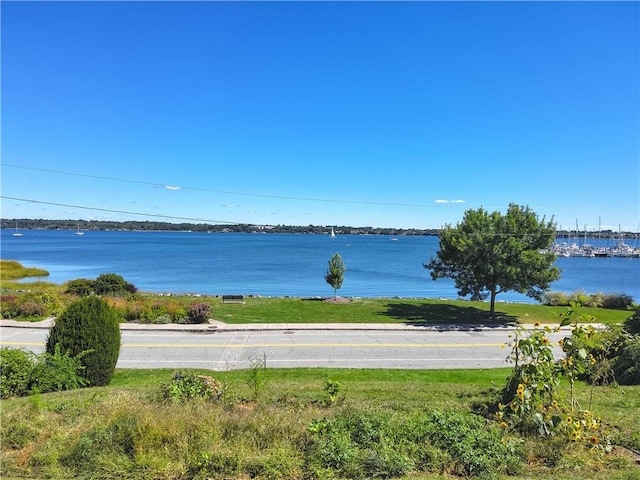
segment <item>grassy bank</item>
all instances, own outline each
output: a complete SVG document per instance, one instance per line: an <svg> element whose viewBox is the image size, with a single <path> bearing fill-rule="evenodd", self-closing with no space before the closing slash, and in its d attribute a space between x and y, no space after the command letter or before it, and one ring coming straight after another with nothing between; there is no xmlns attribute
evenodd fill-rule
<svg viewBox="0 0 640 480"><path fill-rule="evenodd" d="M325 369L253 370L216 373L216 378L229 386L221 402L192 401L186 404L159 402L157 394L160 384L168 382L172 374L169 370L117 371L111 386L2 401L2 478L19 478L246 479L356 478L331 474L328 464L343 465L346 470L365 454L364 468L386 473L387 478L418 479L443 479L470 475L463 470L466 464L481 466L493 455L487 444L480 448L473 440L490 432L497 434L498 444L513 445L513 452L495 453L519 459L513 476L478 470L483 478L608 480L640 478L640 472L626 450L616 449L611 454L560 438L540 439L501 432L493 420L481 431L470 431L471 424L487 422L473 415L495 397L495 385L501 386L508 374L508 370L412 371ZM585 406L592 402L595 413L602 417L613 443L640 448L640 387L592 389L579 385L579 401ZM427 428L433 411L446 416L462 435L455 445L437 440L413 445L402 444L402 436ZM392 443L398 451L417 449L423 453L421 464L403 465L388 447ZM341 385L336 401L330 404L325 386L327 379ZM326 428L349 424L352 437ZM451 455L462 447L468 448L472 458ZM355 450L356 441L369 447ZM259 375L259 387L252 381Z"/></svg>
<svg viewBox="0 0 640 480"><path fill-rule="evenodd" d="M43 269L22 266L24 265L16 261L8 260L0 260L0 281L8 281L26 278L48 276L49 272Z"/></svg>
<svg viewBox="0 0 640 480"><path fill-rule="evenodd" d="M406 323L418 325L455 324L490 324L539 323L550 324L559 322L560 314L568 312L566 307L555 307L533 304L499 303L496 307L496 319L488 320L489 303L485 302L421 299L354 299L347 303L332 303L314 299L288 298L247 298L243 305L223 304L220 299L214 298L212 304L215 319L229 323L385 323ZM620 323L630 315L628 311L596 308L581 308L581 313L594 317L597 322L608 324Z"/></svg>

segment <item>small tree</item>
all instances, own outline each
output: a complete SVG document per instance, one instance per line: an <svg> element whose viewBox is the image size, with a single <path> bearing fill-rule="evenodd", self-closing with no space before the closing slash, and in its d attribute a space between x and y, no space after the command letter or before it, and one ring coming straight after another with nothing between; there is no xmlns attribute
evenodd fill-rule
<svg viewBox="0 0 640 480"><path fill-rule="evenodd" d="M329 262L329 265L325 279L328 284L334 288L334 300L337 295L336 293L337 289L341 288L344 278L344 273L346 272L346 268L340 254L336 253L332 257Z"/></svg>
<svg viewBox="0 0 640 480"><path fill-rule="evenodd" d="M46 344L46 352L55 356L57 344L63 353L68 353L72 356L77 356L83 352L90 351L82 359L82 364L85 368L82 372L83 377L93 386L101 386L108 385L114 373L120 350L120 338L119 317L115 310L99 297L91 296L74 301L56 320L55 324L50 331Z"/></svg>
<svg viewBox="0 0 640 480"><path fill-rule="evenodd" d="M548 290L550 283L559 278L560 270L553 266L555 255L547 250L555 239L555 225L553 221L539 220L533 211L526 207L510 204L507 212L504 216L497 212L490 213L482 209L466 211L462 222L455 227L448 225L439 233L439 249L434 257L424 267L430 270L432 279L447 277L454 279L459 295L465 296L470 295L473 300L482 300L490 296L490 317L495 316L495 299L497 294L507 291L516 291L538 300Z"/></svg>
<svg viewBox="0 0 640 480"><path fill-rule="evenodd" d="M131 293L136 293L137 289L134 285L128 282L120 275L113 273L105 273L107 274L102 274L97 277L94 283L94 290L97 295L107 295L122 296Z"/></svg>

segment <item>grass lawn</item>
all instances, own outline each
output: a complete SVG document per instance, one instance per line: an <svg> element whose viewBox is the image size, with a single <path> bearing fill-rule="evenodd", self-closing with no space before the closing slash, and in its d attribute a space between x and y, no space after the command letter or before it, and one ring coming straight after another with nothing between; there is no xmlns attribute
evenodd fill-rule
<svg viewBox="0 0 640 480"><path fill-rule="evenodd" d="M359 452L370 457L362 465L389 473L398 457L375 440L384 433L388 441L397 441L397 435L427 425L417 420L434 411L459 413L464 420L494 399L509 373L508 369L482 370L410 371L343 369L275 369L216 372L214 377L229 386L224 397L216 402L165 403L158 400L159 385L171 381L172 370L117 370L110 386L1 401L2 439L0 473L1 478L57 478L200 479L272 479L357 478L350 475L336 476L316 465L318 451L325 464L346 465L357 460L351 439L338 433L313 434L310 426L315 425L315 431L338 420L353 427L352 435L378 446ZM535 479L631 480L640 478L640 471L629 451L618 448L610 455L561 438L526 437L505 433L502 441L515 445L521 467L519 474L484 475L479 478L526 480ZM608 434L614 443L640 448L640 387L594 388L580 383L577 396L582 408L590 407L604 422L603 436ZM402 449L425 449L424 464L403 470L386 478L429 480L470 477L459 470L463 461L446 452L461 445L432 445L404 445ZM461 444L480 459L494 454L470 441L465 425ZM328 379L341 385L336 403L329 403L325 386ZM493 420L484 429L495 432L501 430ZM260 377L258 388L251 380Z"/></svg>
<svg viewBox="0 0 640 480"><path fill-rule="evenodd" d="M213 317L217 320L232 324L245 323L405 323L419 325L458 324L484 324L505 325L518 323L537 323L550 324L559 323L561 314L567 312L567 307L554 307L535 304L501 303L496 304L496 319L488 320L489 302L479 302L448 300L414 299L370 299L358 298L346 303L331 303L316 299L290 298L268 298L248 297L243 304L225 304L216 298L212 299ZM593 317L595 322L607 324L621 323L630 315L629 311L582 307L580 313Z"/></svg>

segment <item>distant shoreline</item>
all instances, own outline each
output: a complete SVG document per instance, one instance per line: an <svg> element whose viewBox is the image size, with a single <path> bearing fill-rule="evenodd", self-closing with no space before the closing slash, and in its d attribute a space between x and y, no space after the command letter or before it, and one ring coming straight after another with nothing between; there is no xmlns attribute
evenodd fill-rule
<svg viewBox="0 0 640 480"><path fill-rule="evenodd" d="M329 234L332 228L337 235L341 235L438 236L441 229L395 228L381 227L361 227L330 225L314 225L300 226L278 225L234 224L178 223L147 221L127 221L81 220L9 219L0 219L0 230L58 230L142 232L211 233L248 233L271 234L281 233L294 234ZM640 239L640 232L615 232L611 230L592 231L588 232L572 230L556 230L556 238L565 240L602 239Z"/></svg>

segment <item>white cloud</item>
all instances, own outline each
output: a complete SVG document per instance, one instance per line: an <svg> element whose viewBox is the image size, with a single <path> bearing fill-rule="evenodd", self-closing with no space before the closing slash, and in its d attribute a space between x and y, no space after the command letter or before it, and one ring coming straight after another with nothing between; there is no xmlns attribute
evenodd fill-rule
<svg viewBox="0 0 640 480"><path fill-rule="evenodd" d="M439 203L443 204L448 203L450 202L447 200L439 199L434 201L436 202L434 203Z"/></svg>
<svg viewBox="0 0 640 480"><path fill-rule="evenodd" d="M166 185L164 185L164 188L168 190L177 191L175 190L180 190L181 188L180 186Z"/></svg>
<svg viewBox="0 0 640 480"><path fill-rule="evenodd" d="M453 200L452 203L466 203L466 201L464 200Z"/></svg>

